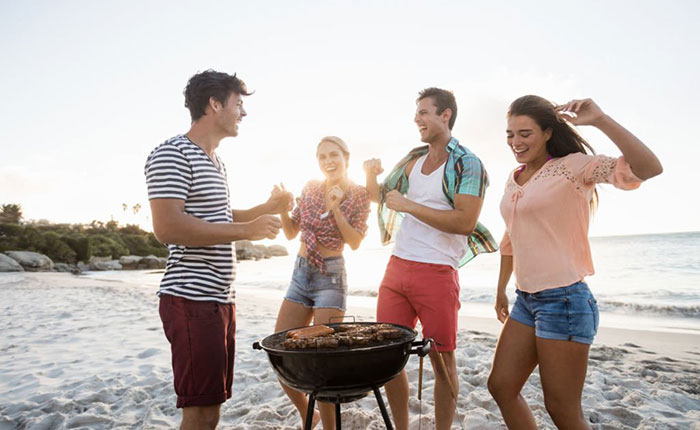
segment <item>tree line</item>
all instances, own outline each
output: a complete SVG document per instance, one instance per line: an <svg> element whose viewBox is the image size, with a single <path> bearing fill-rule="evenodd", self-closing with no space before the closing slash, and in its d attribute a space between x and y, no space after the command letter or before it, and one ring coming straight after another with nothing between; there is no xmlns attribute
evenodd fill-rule
<svg viewBox="0 0 700 430"><path fill-rule="evenodd" d="M120 226L117 221L102 222L94 220L89 224L55 224L44 222L22 222L21 206L16 204L1 204L0 209L0 252L13 250L32 251L46 255L55 262L74 264L79 261L88 262L92 256L118 258L125 255L153 255L165 258L168 254L167 248L158 241L153 233L144 231L137 225Z"/></svg>

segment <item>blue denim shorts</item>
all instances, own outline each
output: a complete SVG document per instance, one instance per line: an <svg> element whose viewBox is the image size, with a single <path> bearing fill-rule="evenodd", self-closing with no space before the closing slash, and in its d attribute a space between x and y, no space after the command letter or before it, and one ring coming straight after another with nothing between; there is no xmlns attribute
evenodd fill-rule
<svg viewBox="0 0 700 430"><path fill-rule="evenodd" d="M322 275L316 266L309 264L306 257L297 256L291 281L285 299L313 308L333 308L346 311L347 281L344 258L342 256L332 257L324 259L327 266L327 275Z"/></svg>
<svg viewBox="0 0 700 430"><path fill-rule="evenodd" d="M578 282L568 286L544 290L536 293L527 293L516 289L517 298L510 313L511 318L521 323L535 328L536 337L547 339L574 341L585 344L591 344L598 329L599 317L597 302L585 282Z"/></svg>

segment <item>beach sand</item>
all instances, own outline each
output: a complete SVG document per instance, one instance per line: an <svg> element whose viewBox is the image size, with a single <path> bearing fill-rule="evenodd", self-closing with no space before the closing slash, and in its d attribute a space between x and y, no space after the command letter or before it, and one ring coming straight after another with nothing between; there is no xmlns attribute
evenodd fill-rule
<svg viewBox="0 0 700 430"><path fill-rule="evenodd" d="M176 429L180 416L173 391L169 346L162 332L155 287L94 280L58 273L0 274L0 429ZM700 429L700 335L602 328L592 348L583 400L584 412L596 429ZM237 291L237 340L233 398L223 405L220 429L300 429L300 418L281 390L264 351L252 350L252 342L272 333L280 298L270 298L270 293L244 288ZM500 325L495 319L461 318L458 340L459 401L453 428L504 429L497 406L487 391L486 382ZM422 402L417 399L418 359L412 355L406 367L411 385L411 429L430 429L433 424L433 375L427 360L424 368ZM373 395L342 406L342 428L368 430L385 428ZM544 407L539 378L535 371L523 389L541 429L554 429ZM348 312L361 321L373 321L374 309L355 306L351 300Z"/></svg>

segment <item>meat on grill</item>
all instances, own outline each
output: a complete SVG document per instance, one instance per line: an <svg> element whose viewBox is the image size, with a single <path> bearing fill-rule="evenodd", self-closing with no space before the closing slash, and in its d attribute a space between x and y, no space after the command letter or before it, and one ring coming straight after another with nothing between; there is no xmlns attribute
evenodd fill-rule
<svg viewBox="0 0 700 430"><path fill-rule="evenodd" d="M358 325L350 324L342 324L332 328L325 326L314 326L302 329L298 329L287 333L287 338L283 344L286 349L329 348L335 348L339 346L362 346L393 339L400 338L403 334L402 330L389 324ZM308 330L301 335L295 333L290 335L291 332L298 332L304 330ZM317 330L311 331L312 328L317 328Z"/></svg>
<svg viewBox="0 0 700 430"><path fill-rule="evenodd" d="M334 333L333 329L324 325L319 325L315 326L306 327L289 331L285 336L296 339L306 339L319 337Z"/></svg>

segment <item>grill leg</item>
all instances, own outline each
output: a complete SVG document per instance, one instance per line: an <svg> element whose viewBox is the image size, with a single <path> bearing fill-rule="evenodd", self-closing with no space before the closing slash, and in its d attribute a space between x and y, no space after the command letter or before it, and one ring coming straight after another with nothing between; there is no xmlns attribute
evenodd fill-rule
<svg viewBox="0 0 700 430"><path fill-rule="evenodd" d="M309 396L308 403L307 413L306 415L305 426L304 430L311 430L315 403L316 398L316 394L312 392Z"/></svg>
<svg viewBox="0 0 700 430"><path fill-rule="evenodd" d="M341 420L340 403L335 403L336 426L336 430L341 430Z"/></svg>
<svg viewBox="0 0 700 430"><path fill-rule="evenodd" d="M385 405L380 391L378 387L373 387L374 393L385 423L387 430L394 430L388 413Z"/></svg>

